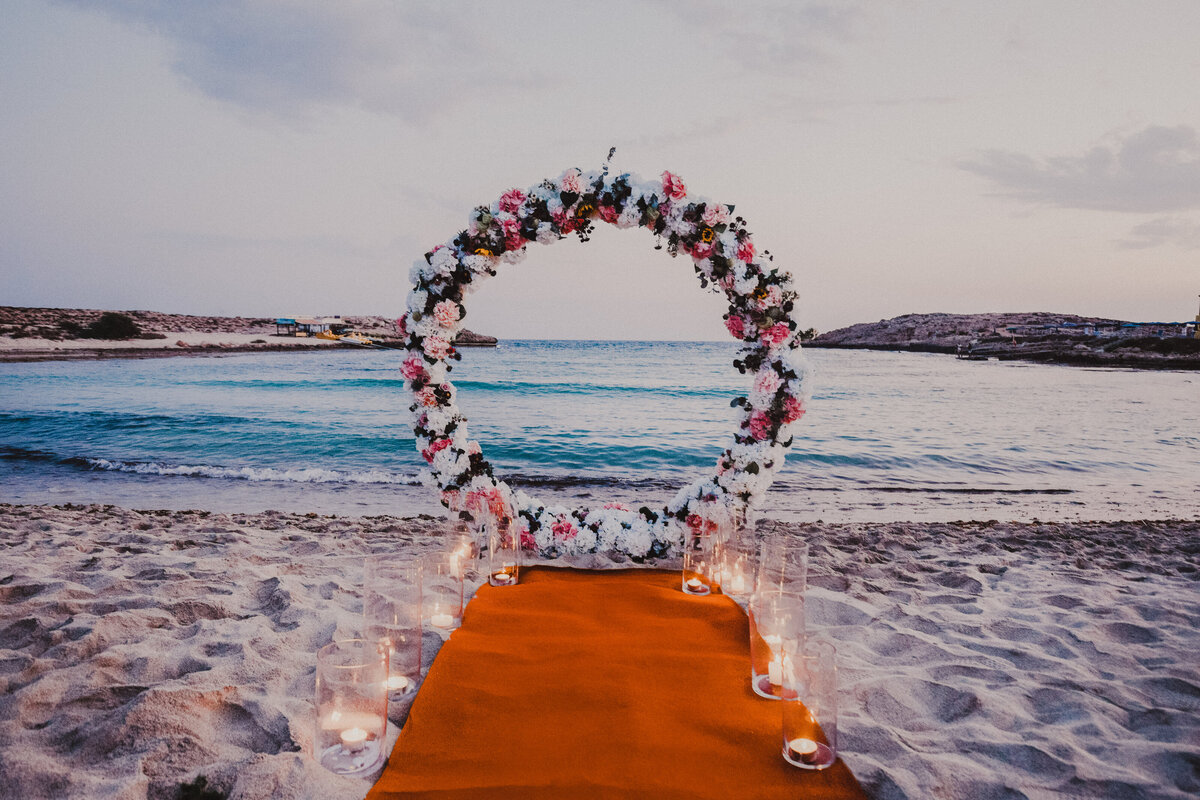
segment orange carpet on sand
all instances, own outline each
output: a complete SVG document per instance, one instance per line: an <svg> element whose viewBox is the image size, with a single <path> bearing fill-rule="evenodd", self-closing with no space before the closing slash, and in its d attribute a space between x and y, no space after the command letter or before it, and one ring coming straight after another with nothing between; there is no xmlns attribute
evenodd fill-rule
<svg viewBox="0 0 1200 800"><path fill-rule="evenodd" d="M442 648L426 678L387 766L366 800L402 798L717 798L865 800L866 795L843 761L822 772L801 771L783 761L779 704L756 696L750 688L747 616L724 596L692 597L681 593L679 573L645 569L586 571L540 567L523 569L517 587L483 587L468 606L463 625Z"/></svg>

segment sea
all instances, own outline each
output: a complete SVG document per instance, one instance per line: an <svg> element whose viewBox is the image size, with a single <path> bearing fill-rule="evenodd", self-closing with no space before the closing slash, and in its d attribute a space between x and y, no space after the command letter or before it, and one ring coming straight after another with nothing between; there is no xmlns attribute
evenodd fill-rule
<svg viewBox="0 0 1200 800"><path fill-rule="evenodd" d="M778 519L835 522L868 521L1195 519L1200 513L1200 373L1074 367L1016 362L958 360L950 355L811 349L813 399L761 513ZM339 515L442 514L435 491L423 484L398 367L402 353L391 350L334 351L0 364L0 502L27 504L101 503L141 509L259 512L269 509ZM734 430L736 414L729 401L747 391L749 380L733 368L733 343L573 341L505 341L495 348L467 348L452 374L469 427L499 475L548 503L588 505L609 500L661 506L682 486L709 472Z"/></svg>

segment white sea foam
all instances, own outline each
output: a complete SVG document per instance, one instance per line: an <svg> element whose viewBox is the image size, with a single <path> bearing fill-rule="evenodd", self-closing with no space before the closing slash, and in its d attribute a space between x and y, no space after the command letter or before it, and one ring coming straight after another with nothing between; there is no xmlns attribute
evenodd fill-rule
<svg viewBox="0 0 1200 800"><path fill-rule="evenodd" d="M418 476L393 473L380 470L368 470L352 472L317 468L281 469L266 467L227 467L208 465L171 465L152 462L125 462L91 458L86 461L93 469L149 475L200 477L234 479L262 482L325 483L418 485L422 482Z"/></svg>

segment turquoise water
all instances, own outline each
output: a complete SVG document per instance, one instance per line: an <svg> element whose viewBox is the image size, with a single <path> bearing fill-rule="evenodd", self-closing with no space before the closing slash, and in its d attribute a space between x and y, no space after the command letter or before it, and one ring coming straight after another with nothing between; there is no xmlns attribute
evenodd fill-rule
<svg viewBox="0 0 1200 800"><path fill-rule="evenodd" d="M1200 374L1087 369L1005 362L966 362L942 355L813 350L814 398L785 468L771 491L768 512L789 518L851 520L1195 517L1200 509ZM223 511L294 510L330 513L437 513L432 490L419 485L421 462L413 447L395 351L234 354L221 357L0 364L0 500L11 502L103 502L143 508L201 508ZM468 349L452 375L473 432L500 475L550 499L665 501L676 488L709 470L734 426L729 400L746 391L746 380L731 367L736 347L722 343L515 342L492 349Z"/></svg>

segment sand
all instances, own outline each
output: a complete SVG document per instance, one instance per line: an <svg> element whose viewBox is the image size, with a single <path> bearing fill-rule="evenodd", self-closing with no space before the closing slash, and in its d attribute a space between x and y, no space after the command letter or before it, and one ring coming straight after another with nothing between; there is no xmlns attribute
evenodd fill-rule
<svg viewBox="0 0 1200 800"><path fill-rule="evenodd" d="M787 529L811 541L810 627L837 642L841 664L842 755L873 798L1182 798L1200 795L1200 521L1116 523L787 524ZM311 757L315 652L323 643L358 632L363 558L369 552L437 547L441 524L430 518L342 518L271 512L253 515L134 511L111 507L0 506L0 795L24 798L176 798L181 785L200 775L231 798L362 798L370 783L327 773ZM439 640L426 635L426 663Z"/></svg>

